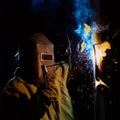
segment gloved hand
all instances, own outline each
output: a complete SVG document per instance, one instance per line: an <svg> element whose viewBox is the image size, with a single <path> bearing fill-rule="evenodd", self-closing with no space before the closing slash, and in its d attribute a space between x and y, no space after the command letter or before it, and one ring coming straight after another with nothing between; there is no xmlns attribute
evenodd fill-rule
<svg viewBox="0 0 120 120"><path fill-rule="evenodd" d="M47 86L41 91L46 101L47 99L51 101L53 100L57 100L56 101L60 98L57 97L59 97L59 93L60 89L59 91L60 87L59 88L60 83L58 86L58 81L62 81L60 82L66 86L67 82L68 73L69 67L67 64L62 65L64 64L61 65L56 68L55 74L55 78L53 79L47 80Z"/></svg>
<svg viewBox="0 0 120 120"><path fill-rule="evenodd" d="M47 82L47 87L42 90L41 89L41 94L45 102L46 100L46 102L49 101L49 102L54 100L57 101L58 99L58 89L56 85L55 80L50 80L48 81Z"/></svg>

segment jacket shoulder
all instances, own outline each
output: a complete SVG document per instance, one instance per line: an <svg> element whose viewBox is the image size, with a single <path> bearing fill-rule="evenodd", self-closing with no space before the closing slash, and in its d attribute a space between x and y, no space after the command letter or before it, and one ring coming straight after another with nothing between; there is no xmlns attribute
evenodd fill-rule
<svg viewBox="0 0 120 120"><path fill-rule="evenodd" d="M27 84L25 81L18 77L15 77L10 80L8 82L6 86L3 91L3 93L9 96L13 96L18 98L22 96L20 95L23 95L27 97L27 99L30 99L31 98L31 94L35 94L37 90L37 88L32 84Z"/></svg>

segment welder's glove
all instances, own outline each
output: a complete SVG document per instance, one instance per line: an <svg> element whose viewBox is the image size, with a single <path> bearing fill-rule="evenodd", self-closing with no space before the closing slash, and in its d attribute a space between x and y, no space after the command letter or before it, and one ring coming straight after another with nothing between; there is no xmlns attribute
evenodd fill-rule
<svg viewBox="0 0 120 120"><path fill-rule="evenodd" d="M44 97L45 98L51 101L52 100L56 100L56 102L59 98L58 99L59 95L59 90L60 88L58 84L59 84L58 81L61 81L64 85L65 83L65 87L66 86L68 71L68 67L69 69L68 65L60 65L62 66L58 66L56 69L55 74L55 78L51 80L48 80L47 83L47 87L46 88L42 90L42 93Z"/></svg>
<svg viewBox="0 0 120 120"><path fill-rule="evenodd" d="M47 87L45 88L41 91L43 93L41 93L43 98L46 100L52 101L53 100L57 100L58 98L58 91L55 80L49 80L47 83Z"/></svg>

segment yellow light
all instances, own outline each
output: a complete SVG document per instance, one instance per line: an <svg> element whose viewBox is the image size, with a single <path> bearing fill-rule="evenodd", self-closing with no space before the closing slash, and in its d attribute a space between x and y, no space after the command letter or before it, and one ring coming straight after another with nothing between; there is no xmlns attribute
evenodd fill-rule
<svg viewBox="0 0 120 120"><path fill-rule="evenodd" d="M95 47L96 56L95 54L96 62L97 66L98 64L99 69L101 69L101 65L103 60L103 57L107 56L106 55L106 50L111 49L111 47L109 43L109 42L106 41L100 44L96 44Z"/></svg>

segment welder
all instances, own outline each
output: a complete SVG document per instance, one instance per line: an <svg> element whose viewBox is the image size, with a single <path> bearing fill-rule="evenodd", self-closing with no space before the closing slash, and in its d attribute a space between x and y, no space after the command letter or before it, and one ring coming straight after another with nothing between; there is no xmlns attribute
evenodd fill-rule
<svg viewBox="0 0 120 120"><path fill-rule="evenodd" d="M14 120L74 120L73 110L72 107L71 100L67 87L67 80L69 69L69 64L63 61L59 63L55 63L54 50L54 46L43 33L37 32L39 33L26 34L19 44L19 65L15 71L15 76L11 79L10 79L5 87L2 92L1 99L2 103L1 110L2 120L9 120L7 119Z"/></svg>

